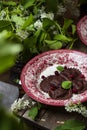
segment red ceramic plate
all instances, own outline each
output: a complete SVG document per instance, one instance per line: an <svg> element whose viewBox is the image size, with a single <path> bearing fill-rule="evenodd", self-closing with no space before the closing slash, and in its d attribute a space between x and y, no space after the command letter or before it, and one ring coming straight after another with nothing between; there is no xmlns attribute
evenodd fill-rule
<svg viewBox="0 0 87 130"><path fill-rule="evenodd" d="M28 62L24 67L21 74L21 80L22 86L27 95L33 99L44 104L56 106L63 106L72 99L74 103L75 102L76 103L80 101L81 102L83 102L87 100L87 91L84 92L80 94L74 95L71 99L63 100L55 100L49 97L48 94L45 93L41 91L39 85L41 81L41 76L44 75L46 76L51 74L54 73L56 66L60 65L70 67L78 68L84 75L86 80L87 80L87 54L78 51L70 50L55 50L51 51L45 52L37 56Z"/></svg>
<svg viewBox="0 0 87 130"><path fill-rule="evenodd" d="M85 16L78 22L77 27L77 32L79 36L79 37L84 44L87 45L87 15Z"/></svg>

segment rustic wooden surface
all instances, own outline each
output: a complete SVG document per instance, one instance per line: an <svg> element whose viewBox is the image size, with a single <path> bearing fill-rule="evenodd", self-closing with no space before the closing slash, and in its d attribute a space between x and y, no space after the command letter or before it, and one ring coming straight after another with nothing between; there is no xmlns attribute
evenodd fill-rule
<svg viewBox="0 0 87 130"><path fill-rule="evenodd" d="M85 118L79 114L74 112L69 113L68 111L67 113L64 107L59 107L49 106L43 105L43 106L40 111L38 117L37 116L36 120L32 120L28 115L29 111L29 107L27 110L22 110L22 111L18 113L18 116L22 118L28 125L32 125L38 129L36 130L38 130L39 127L40 129L41 130L53 130L58 126L62 124L67 120L69 119L73 119L81 121L83 121L87 126L86 122L87 124L86 118ZM27 99L31 100L33 99L29 98L26 94L24 96L25 100Z"/></svg>

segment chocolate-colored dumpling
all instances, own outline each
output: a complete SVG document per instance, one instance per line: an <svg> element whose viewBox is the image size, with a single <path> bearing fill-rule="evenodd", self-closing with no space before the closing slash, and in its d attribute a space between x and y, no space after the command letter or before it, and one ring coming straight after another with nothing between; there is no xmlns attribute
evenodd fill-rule
<svg viewBox="0 0 87 130"><path fill-rule="evenodd" d="M46 77L41 81L40 86L41 90L49 94L50 97L54 99L59 99L64 100L69 98L73 96L72 95L73 93L78 94L84 92L86 89L87 91L87 81L85 79L84 75L82 75L82 74L78 69L74 68L64 68L64 70L62 72L58 73L58 76L54 71L54 75L49 75L51 76ZM65 81L71 81L72 83L71 87L68 89L63 88L62 85L62 83Z"/></svg>

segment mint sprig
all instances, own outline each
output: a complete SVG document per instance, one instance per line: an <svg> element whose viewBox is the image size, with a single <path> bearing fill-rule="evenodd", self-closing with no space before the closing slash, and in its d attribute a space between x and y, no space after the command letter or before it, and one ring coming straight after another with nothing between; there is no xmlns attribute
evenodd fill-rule
<svg viewBox="0 0 87 130"><path fill-rule="evenodd" d="M70 89L72 86L72 81L63 81L62 84L62 88L66 89Z"/></svg>
<svg viewBox="0 0 87 130"><path fill-rule="evenodd" d="M65 69L64 68L63 66L57 66L57 70L61 72Z"/></svg>

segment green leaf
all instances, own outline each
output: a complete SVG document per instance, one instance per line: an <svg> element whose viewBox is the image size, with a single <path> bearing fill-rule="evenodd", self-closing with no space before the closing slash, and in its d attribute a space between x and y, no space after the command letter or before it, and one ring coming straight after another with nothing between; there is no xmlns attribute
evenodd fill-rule
<svg viewBox="0 0 87 130"><path fill-rule="evenodd" d="M53 130L65 130L61 128L63 127L61 126L62 125L58 126ZM70 130L70 129L69 128L69 130Z"/></svg>
<svg viewBox="0 0 87 130"><path fill-rule="evenodd" d="M71 119L70 119L66 121L65 122L64 124L59 126L54 129L55 130L83 130L85 128L85 124L82 122L77 120Z"/></svg>
<svg viewBox="0 0 87 130"><path fill-rule="evenodd" d="M76 25L72 24L72 34L74 35L76 31Z"/></svg>
<svg viewBox="0 0 87 130"><path fill-rule="evenodd" d="M36 37L37 40L38 38L42 32L42 31L43 30L39 29L35 32L34 36Z"/></svg>
<svg viewBox="0 0 87 130"><path fill-rule="evenodd" d="M62 43L60 41L54 40L45 40L45 41L50 49L58 49L62 48Z"/></svg>
<svg viewBox="0 0 87 130"><path fill-rule="evenodd" d="M36 117L38 113L38 108L39 107L36 106L32 107L29 111L28 116L32 118L34 120Z"/></svg>
<svg viewBox="0 0 87 130"><path fill-rule="evenodd" d="M0 41L2 41L6 39L7 39L12 36L12 32L10 31L3 30L0 34Z"/></svg>
<svg viewBox="0 0 87 130"><path fill-rule="evenodd" d="M16 2L11 1L5 2L6 1L2 2L3 5L10 6L16 6L17 5Z"/></svg>
<svg viewBox="0 0 87 130"><path fill-rule="evenodd" d="M24 53L25 53L25 55L24 56L28 57L28 54L29 54L29 50L31 54L36 53L37 54L38 53L37 46L36 46L37 39L35 38L35 36L31 36L31 37L27 38L24 40ZM27 54L28 53L28 54ZM26 54L27 54L27 55Z"/></svg>
<svg viewBox="0 0 87 130"><path fill-rule="evenodd" d="M64 126L61 127L64 129L77 130L83 130L85 128L85 124L80 121L72 119L71 119L67 121L66 121L64 125Z"/></svg>
<svg viewBox="0 0 87 130"><path fill-rule="evenodd" d="M40 40L39 40L41 44L43 41L44 41L47 35L47 33L46 32L42 32L40 36Z"/></svg>
<svg viewBox="0 0 87 130"><path fill-rule="evenodd" d="M0 65L0 73L4 72L5 71L14 65L16 58L17 54L22 50L22 46L18 44L14 44L6 41L2 41L1 43L0 41L0 62L1 60Z"/></svg>
<svg viewBox="0 0 87 130"><path fill-rule="evenodd" d="M15 56L7 55L8 56L3 56L1 57L0 55L0 62L1 60L0 65L0 73L2 73L9 69L11 67L15 64Z"/></svg>
<svg viewBox="0 0 87 130"><path fill-rule="evenodd" d="M26 9L34 5L35 0L26 0L26 4L25 2L24 7Z"/></svg>
<svg viewBox="0 0 87 130"><path fill-rule="evenodd" d="M66 89L70 89L72 86L72 81L63 81L62 84L62 88Z"/></svg>
<svg viewBox="0 0 87 130"><path fill-rule="evenodd" d="M48 27L52 27L50 26L55 25L54 21L47 18L43 18L43 27L45 30L50 28Z"/></svg>
<svg viewBox="0 0 87 130"><path fill-rule="evenodd" d="M11 23L10 21L4 20L0 20L0 32L4 30L12 30Z"/></svg>
<svg viewBox="0 0 87 130"><path fill-rule="evenodd" d="M64 22L64 24L62 28L63 28L63 32L66 32L69 27L70 27L73 22L73 20L71 19L66 19L65 17Z"/></svg>
<svg viewBox="0 0 87 130"><path fill-rule="evenodd" d="M28 113L28 116L32 118L34 121L35 119L38 114L38 113L42 106L43 105L37 102L33 107L32 106Z"/></svg>
<svg viewBox="0 0 87 130"><path fill-rule="evenodd" d="M18 25L22 26L23 25L25 21L21 16L13 15L12 14L11 19L12 21L16 23L16 25Z"/></svg>
<svg viewBox="0 0 87 130"><path fill-rule="evenodd" d="M62 66L57 66L57 70L61 72L62 71L64 70L64 67Z"/></svg>
<svg viewBox="0 0 87 130"><path fill-rule="evenodd" d="M54 39L65 42L69 42L72 41L72 38L66 36L62 34L57 34L59 35L55 35Z"/></svg>
<svg viewBox="0 0 87 130"><path fill-rule="evenodd" d="M30 14L28 18L24 23L22 27L22 29L24 29L33 23L33 19L34 19L32 14Z"/></svg>

